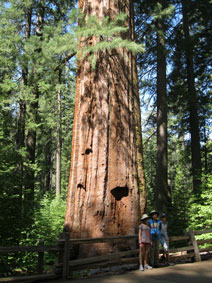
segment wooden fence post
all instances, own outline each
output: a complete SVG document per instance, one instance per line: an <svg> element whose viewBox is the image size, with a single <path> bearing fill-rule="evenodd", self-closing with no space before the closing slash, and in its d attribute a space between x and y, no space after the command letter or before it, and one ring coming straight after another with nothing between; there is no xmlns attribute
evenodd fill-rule
<svg viewBox="0 0 212 283"><path fill-rule="evenodd" d="M45 252L42 251L38 252L38 272L39 274L43 274L44 268L44 253ZM39 246L43 247L44 245L44 240L39 240L39 242L38 246Z"/></svg>
<svg viewBox="0 0 212 283"><path fill-rule="evenodd" d="M69 248L69 242L70 236L68 232L64 233L65 238L64 251L63 266L63 280L68 279L69 273L69 253L70 255Z"/></svg>
<svg viewBox="0 0 212 283"><path fill-rule="evenodd" d="M57 259L55 266L55 271L54 269L55 274L62 274L63 272L63 267L64 255L65 245L65 241L61 241L64 239L64 233L61 233L58 241L57 242L57 246L59 250L58 256Z"/></svg>
<svg viewBox="0 0 212 283"><path fill-rule="evenodd" d="M201 261L201 257L199 251L198 245L193 231L190 227L189 232L190 236L192 243L192 244L194 248L195 258L197 262Z"/></svg>

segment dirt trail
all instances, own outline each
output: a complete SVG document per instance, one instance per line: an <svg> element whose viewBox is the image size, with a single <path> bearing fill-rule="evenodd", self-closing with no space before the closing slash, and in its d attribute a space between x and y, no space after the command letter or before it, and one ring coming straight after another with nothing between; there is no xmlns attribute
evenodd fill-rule
<svg viewBox="0 0 212 283"><path fill-rule="evenodd" d="M182 264L161 268L154 269L142 272L138 270L119 275L109 276L95 278L72 280L65 280L67 281L59 280L45 281L45 283L136 283L140 282L145 283L202 283L212 283L212 259L210 260L204 261L196 263Z"/></svg>

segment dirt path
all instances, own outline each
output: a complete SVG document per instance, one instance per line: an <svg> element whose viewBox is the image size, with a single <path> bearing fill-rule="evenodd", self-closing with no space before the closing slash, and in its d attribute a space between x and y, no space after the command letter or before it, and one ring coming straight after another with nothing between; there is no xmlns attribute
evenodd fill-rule
<svg viewBox="0 0 212 283"><path fill-rule="evenodd" d="M59 280L45 281L45 283L136 283L140 282L145 283L202 283L212 283L212 259L197 263L181 264L162 268L154 269L142 272L138 270L119 275L109 276L88 279L68 280L67 281Z"/></svg>

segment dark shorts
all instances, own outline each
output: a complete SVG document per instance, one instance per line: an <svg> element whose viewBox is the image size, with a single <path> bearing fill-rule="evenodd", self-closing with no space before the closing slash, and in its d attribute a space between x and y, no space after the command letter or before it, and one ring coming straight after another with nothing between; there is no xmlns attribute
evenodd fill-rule
<svg viewBox="0 0 212 283"><path fill-rule="evenodd" d="M152 247L151 246L151 244L150 243L146 243L142 242L141 244L140 242L140 247L143 248L143 247L148 248Z"/></svg>

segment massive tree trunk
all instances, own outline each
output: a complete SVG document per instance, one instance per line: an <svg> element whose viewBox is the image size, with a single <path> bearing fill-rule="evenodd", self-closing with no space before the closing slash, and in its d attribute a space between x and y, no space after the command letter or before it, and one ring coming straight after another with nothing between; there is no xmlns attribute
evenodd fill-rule
<svg viewBox="0 0 212 283"><path fill-rule="evenodd" d="M145 208L145 183L143 169L139 97L137 82L137 74L134 55L124 49L111 51L99 52L95 71L92 71L90 63L86 60L82 60L78 67L75 109L72 145L71 166L65 223L65 229L70 232L72 238L95 237L134 234L140 216ZM97 15L99 19L107 15L111 17L121 12L127 13L129 30L127 37L133 39L133 6L132 1L96 1L80 0L79 6L85 14ZM85 255L104 252L104 248L109 252L114 247L105 244L97 245L81 249L79 253ZM126 242L118 244L117 249L133 247L135 242ZM89 43L95 44L95 37Z"/></svg>
<svg viewBox="0 0 212 283"><path fill-rule="evenodd" d="M193 189L195 193L199 193L200 186L201 182L201 158L200 139L199 132L198 105L196 92L195 85L195 81L193 61L193 46L189 30L188 7L188 1L182 0L183 21L183 25L185 40L185 48L187 68L187 74L188 94L189 120L190 124L191 142L192 165L193 185Z"/></svg>
<svg viewBox="0 0 212 283"><path fill-rule="evenodd" d="M158 19L156 23L157 35L157 155L156 176L156 180L155 201L157 210L162 212L166 212L168 207L168 196L167 165L168 161L167 146L167 104L166 81L166 60L165 37L165 30L164 17ZM166 2L165 0L160 0L162 7L165 8Z"/></svg>

